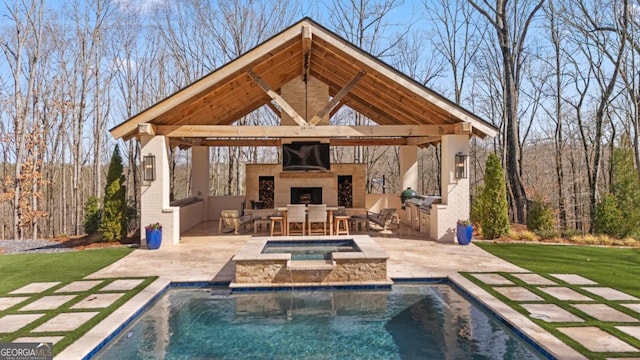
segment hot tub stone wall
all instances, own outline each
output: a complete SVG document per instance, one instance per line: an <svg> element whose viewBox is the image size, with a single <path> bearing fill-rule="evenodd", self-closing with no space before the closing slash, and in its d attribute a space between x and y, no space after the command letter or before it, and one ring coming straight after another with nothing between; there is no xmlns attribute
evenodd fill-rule
<svg viewBox="0 0 640 360"><path fill-rule="evenodd" d="M248 261L236 262L236 270L235 283L262 283L285 282L289 282L290 276L286 268L287 261L278 262L270 261L266 262L257 260L255 261Z"/></svg>
<svg viewBox="0 0 640 360"><path fill-rule="evenodd" d="M266 262L257 260L236 262L236 274L235 283L256 284L279 283L313 283L346 282L387 281L386 259L355 259L353 260L339 260L335 262L335 266L330 270L302 269L288 270L286 261L275 263L271 261Z"/></svg>
<svg viewBox="0 0 640 360"><path fill-rule="evenodd" d="M356 259L352 260L340 260L336 261L336 266L332 272L327 277L324 281L331 282L346 282L369 281L383 281L387 280L387 276L386 259Z"/></svg>

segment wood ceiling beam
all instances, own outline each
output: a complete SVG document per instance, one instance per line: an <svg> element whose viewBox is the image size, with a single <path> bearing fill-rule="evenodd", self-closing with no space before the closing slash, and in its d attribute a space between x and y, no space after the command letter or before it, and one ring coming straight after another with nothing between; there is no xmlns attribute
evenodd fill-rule
<svg viewBox="0 0 640 360"><path fill-rule="evenodd" d="M344 102L340 102L339 104L332 109L329 115L329 119L331 119L335 114L336 113L345 105Z"/></svg>
<svg viewBox="0 0 640 360"><path fill-rule="evenodd" d="M248 75L283 109L298 125L303 126L307 125L307 123L284 99L278 93L271 89L265 81L252 71L248 71Z"/></svg>
<svg viewBox="0 0 640 360"><path fill-rule="evenodd" d="M422 145L424 144L436 142L441 140L441 138L439 137L432 136L429 136L425 137L411 137L407 138L407 141L406 145Z"/></svg>
<svg viewBox="0 0 640 360"><path fill-rule="evenodd" d="M357 95L367 103L375 104L388 114L390 117L398 119L405 123L420 123L419 119L426 120L432 122L440 121L449 122L450 118L444 116L435 109L424 106L424 102L419 102L412 98L410 93L398 89L377 78L375 74L370 74L366 78L358 83L358 86L351 91L350 95ZM321 58L315 57L314 71L322 74L322 78L329 83L339 84L349 79L348 70L343 67L336 66L336 63L329 61L325 58Z"/></svg>
<svg viewBox="0 0 640 360"><path fill-rule="evenodd" d="M202 141L202 146L221 147L277 147L281 146L281 139L206 139Z"/></svg>
<svg viewBox="0 0 640 360"><path fill-rule="evenodd" d="M316 113L310 121L310 125L317 125L327 113L330 113L331 111L351 90L366 74L366 71L362 70L344 86L325 106Z"/></svg>
<svg viewBox="0 0 640 360"><path fill-rule="evenodd" d="M439 136L460 133L464 129L458 124L449 124L445 125L385 125L363 126L247 126L212 125L184 125L180 126L164 125L156 125L156 134L172 137L220 137L243 138L279 138L348 137L412 137Z"/></svg>
<svg viewBox="0 0 640 360"><path fill-rule="evenodd" d="M170 143L172 147L179 146L182 148L196 146L223 147L280 147L283 142L279 139L217 139L195 138L171 138ZM351 146L397 146L410 145L412 137L406 138L395 137L391 138L376 138L330 139L330 145L338 147Z"/></svg>
<svg viewBox="0 0 640 360"><path fill-rule="evenodd" d="M305 83L308 81L310 64L311 64L311 56L312 36L311 27L307 25L303 25L301 30L302 42L302 72L304 75L303 81L304 79Z"/></svg>
<svg viewBox="0 0 640 360"><path fill-rule="evenodd" d="M266 103L266 106L273 111L278 118L281 118L281 113L280 109L277 108L273 103L269 101L269 102Z"/></svg>
<svg viewBox="0 0 640 360"><path fill-rule="evenodd" d="M330 139L330 145L333 146L398 146L407 145L410 138L356 138L354 139Z"/></svg>

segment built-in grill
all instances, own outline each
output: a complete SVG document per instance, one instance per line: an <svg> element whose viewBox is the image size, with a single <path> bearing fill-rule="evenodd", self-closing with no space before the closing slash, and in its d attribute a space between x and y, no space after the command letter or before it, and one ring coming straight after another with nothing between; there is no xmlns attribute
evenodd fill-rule
<svg viewBox="0 0 640 360"><path fill-rule="evenodd" d="M411 223L414 229L424 233L429 233L429 220L432 204L441 204L441 196L430 196L420 195L416 197L406 200L405 205L410 209Z"/></svg>

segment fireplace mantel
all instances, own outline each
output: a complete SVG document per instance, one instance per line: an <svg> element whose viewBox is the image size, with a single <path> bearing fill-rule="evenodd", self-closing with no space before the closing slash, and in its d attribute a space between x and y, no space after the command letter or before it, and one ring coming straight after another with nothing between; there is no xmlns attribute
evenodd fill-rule
<svg viewBox="0 0 640 360"><path fill-rule="evenodd" d="M280 178L332 178L336 175L332 172L328 171L289 171L285 172L281 172L279 175Z"/></svg>

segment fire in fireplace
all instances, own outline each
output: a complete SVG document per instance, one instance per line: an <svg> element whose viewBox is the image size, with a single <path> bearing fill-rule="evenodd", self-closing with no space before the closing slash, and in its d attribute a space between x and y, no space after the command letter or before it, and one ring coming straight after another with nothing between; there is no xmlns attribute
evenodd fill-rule
<svg viewBox="0 0 640 360"><path fill-rule="evenodd" d="M322 204L322 187L298 188L292 187L290 192L291 196L291 204Z"/></svg>

